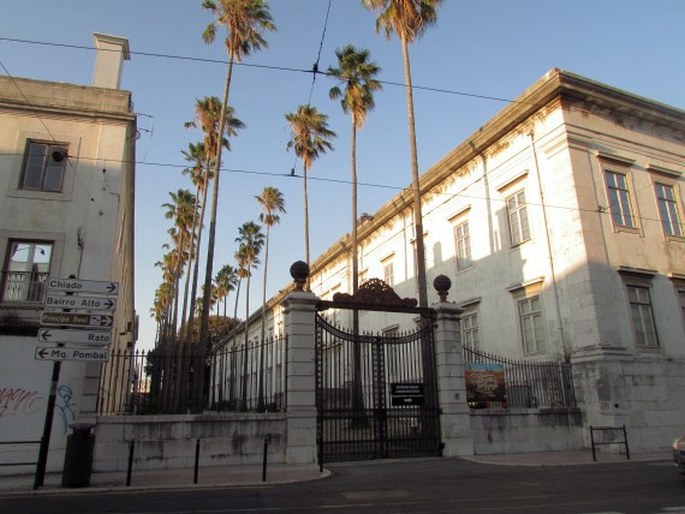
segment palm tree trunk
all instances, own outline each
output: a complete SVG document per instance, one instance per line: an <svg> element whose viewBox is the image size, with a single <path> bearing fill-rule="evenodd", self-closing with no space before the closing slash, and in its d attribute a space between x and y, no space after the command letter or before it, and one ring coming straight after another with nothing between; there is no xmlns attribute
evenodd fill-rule
<svg viewBox="0 0 685 514"><path fill-rule="evenodd" d="M267 277L269 249L270 225L266 224L265 250L262 293L261 326L260 357L259 372L258 401L257 410L263 412L265 407L264 400L264 364L265 342L266 320L266 305L267 283Z"/></svg>
<svg viewBox="0 0 685 514"><path fill-rule="evenodd" d="M365 416L363 414L363 394L361 374L360 348L358 343L359 327L359 314L358 310L352 309L353 323L353 332L354 340L352 356L353 360L353 390L352 395L353 425L360 428L365 422ZM358 244L357 221L357 184L356 161L356 123L353 115L352 119L351 142L351 171L352 195L352 294L356 293L358 289Z"/></svg>
<svg viewBox="0 0 685 514"><path fill-rule="evenodd" d="M236 377L237 371L235 362L237 351L237 346L235 343L235 338L233 338L233 350L231 354L232 355L231 374L229 385L229 403L235 404L236 397L236 393L235 389L236 385ZM237 323L237 316L239 296L242 279L239 277L236 289L236 295L234 305L234 323ZM236 326L235 324L231 332L235 335Z"/></svg>
<svg viewBox="0 0 685 514"><path fill-rule="evenodd" d="M187 327L187 339L192 342L193 334L193 325L195 313L195 303L197 291L200 258L199 260L201 243L208 193L208 180L210 164L210 158L208 157L205 165L207 176L205 179L205 184L203 190L203 197L202 201L198 227L197 228L197 242L196 244L197 252L193 274L192 290L190 296L193 307L190 308Z"/></svg>
<svg viewBox="0 0 685 514"><path fill-rule="evenodd" d="M242 401L241 410L247 411L247 388L248 382L247 378L248 364L248 351L249 335L248 331L249 309L250 274L248 272L246 286L246 303L245 312L246 312L244 324L244 350L242 385Z"/></svg>
<svg viewBox="0 0 685 514"><path fill-rule="evenodd" d="M308 170L306 165L303 165L303 177L304 199L304 225L305 247L305 261L309 266L310 260L309 230L309 214L308 191ZM306 278L305 291L309 291L309 277Z"/></svg>
<svg viewBox="0 0 685 514"><path fill-rule="evenodd" d="M198 240L196 236L198 219L199 195L200 192L199 187L196 187L196 191L192 225L190 250L188 262L188 266L184 288L184 295L181 322L181 326L187 329L186 322L186 314L187 314L190 285L191 273L193 267L193 263L199 253ZM186 333L181 335L185 340L185 344L188 344L188 333L186 329Z"/></svg>
<svg viewBox="0 0 685 514"><path fill-rule="evenodd" d="M210 217L209 234L206 265L199 339L200 355L204 358L208 349L208 327L209 307L211 292L211 284L213 276L213 264L216 228L216 223L220 173L223 136L225 125L225 120L233 66L234 57L232 53L228 66L219 124L217 147L215 159L215 168ZM202 366L200 376L196 410L200 410L206 394L208 385L204 376L204 366Z"/></svg>
<svg viewBox="0 0 685 514"><path fill-rule="evenodd" d="M414 198L414 215L416 250L416 258L417 264L416 268L419 297L419 306L423 307L427 307L427 290L425 256L421 204L421 195L419 179L417 148L415 127L414 108L410 66L408 45L405 37L400 37L404 62L405 80L405 86L407 106L411 157L411 168Z"/></svg>

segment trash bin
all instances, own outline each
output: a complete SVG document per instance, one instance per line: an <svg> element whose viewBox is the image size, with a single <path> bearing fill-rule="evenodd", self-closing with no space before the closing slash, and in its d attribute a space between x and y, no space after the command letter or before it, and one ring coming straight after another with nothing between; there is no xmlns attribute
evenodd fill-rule
<svg viewBox="0 0 685 514"><path fill-rule="evenodd" d="M90 485L95 437L91 431L95 425L88 423L75 423L68 426L74 431L67 438L67 443L62 478L62 487L85 487Z"/></svg>

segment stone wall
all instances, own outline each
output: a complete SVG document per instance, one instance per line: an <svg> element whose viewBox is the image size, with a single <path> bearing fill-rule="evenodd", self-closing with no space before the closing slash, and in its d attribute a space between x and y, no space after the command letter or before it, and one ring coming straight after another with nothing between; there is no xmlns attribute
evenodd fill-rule
<svg viewBox="0 0 685 514"><path fill-rule="evenodd" d="M685 433L685 398L676 392L685 390L685 364L682 360L666 359L656 355L610 360L592 360L574 363L574 378L577 400L585 415L585 426L626 426L630 448L634 451L653 451L668 448L674 439ZM589 447L589 434L585 433L585 444Z"/></svg>
<svg viewBox="0 0 685 514"><path fill-rule="evenodd" d="M219 414L118 417L101 417L97 420L93 468L95 472L127 471L130 441L134 441L133 470L152 469L193 468L195 460L196 442L200 440L199 467L229 465L262 464L264 441L268 437L268 461L272 463L285 463L286 435L286 417L284 413L221 413Z"/></svg>
<svg viewBox="0 0 685 514"><path fill-rule="evenodd" d="M583 448L583 432L581 411L577 409L510 409L499 411L483 411L471 410L470 419L475 455L519 453L530 452L574 450Z"/></svg>

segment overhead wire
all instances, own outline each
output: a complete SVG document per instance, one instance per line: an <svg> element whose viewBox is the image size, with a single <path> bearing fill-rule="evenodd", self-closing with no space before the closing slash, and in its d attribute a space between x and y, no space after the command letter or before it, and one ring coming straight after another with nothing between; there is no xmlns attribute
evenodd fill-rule
<svg viewBox="0 0 685 514"><path fill-rule="evenodd" d="M311 69L241 62L236 65L270 70L303 73L312 73L312 79L308 100L309 105L314 89L317 75L332 76L330 73L319 70L320 60L327 29L332 4L332 0L329 0L325 17L316 60ZM509 103L521 103L535 106L539 104L500 97L427 86L412 84L413 89L437 93L448 94ZM154 58L158 58L226 65L226 60L143 51L131 51L130 54ZM16 38L0 37L0 41L87 50L91 51L97 49L91 46L31 40ZM297 157L290 173L273 172L239 169L222 168L223 172L278 177L300 177L294 172ZM46 130L53 141L59 144L37 111L33 108L4 64L0 60L0 65L13 82ZM397 186L386 184L359 182L359 186L396 190L401 191L408 188L405 186ZM332 183L349 184L350 180L314 176L308 178L315 181ZM152 166L182 168L188 167L179 164L136 161L135 164ZM467 198L482 200L486 198L461 193L445 193L435 192L432 194L445 195L452 197L461 196ZM599 212L594 209L583 209L573 207L546 205L550 208L584 211ZM405 87L404 83L385 80L379 80L382 84L400 87ZM83 187L87 189L86 185L78 175L70 160L69 164ZM642 220L659 222L662 220L639 216L632 217ZM598 211L604 214L608 214L607 209ZM535 202L525 202L529 205L535 206ZM89 158L78 156L83 159ZM469 188L471 184L464 187Z"/></svg>
<svg viewBox="0 0 685 514"><path fill-rule="evenodd" d="M330 72L319 70L321 50L326 33L326 28L328 21L332 0L329 0L329 5L326 16L316 63L310 68L262 64L245 62L233 63L237 66L275 71L309 74L313 74L312 88L317 74L329 77L334 77ZM437 87L412 84L412 89L430 92L508 103L517 103L535 106L540 104L514 99ZM225 65L228 61L221 59L216 59L165 53L129 50L129 54L146 57ZM0 41L16 43L48 46L93 51L97 49L92 46L61 43L4 37L0 37ZM405 88L405 83L396 81L379 79L380 84ZM103 51L116 51L107 49L99 49ZM309 99L311 100L311 93Z"/></svg>
<svg viewBox="0 0 685 514"><path fill-rule="evenodd" d="M461 198L482 201L489 201L505 203L505 199L463 193L465 191L484 179L480 176L465 184L456 192L446 192L427 190L423 193L446 198L425 214L427 214L440 207L451 199L459 197ZM287 172L245 169L241 168L229 168L221 167L221 173L280 178L289 178L293 175ZM591 213L599 213L609 215L608 209L591 208L593 209L570 206L557 205L545 203L546 208ZM400 191L408 190L411 186L405 186L374 182L361 182L357 184L362 187ZM164 168L184 169L189 167L185 164L169 163L139 160L133 163L138 166L146 166ZM308 176L308 180L324 183L351 185L351 180L319 176ZM633 219L652 222L661 222L660 219L634 214ZM488 175L488 179L492 180L505 174L507 170L502 170L496 173ZM526 206L541 207L542 203L531 201L525 201ZM79 159L98 161L96 157L79 156ZM108 159L111 164L130 162L122 160ZM0 153L0 155L18 155L11 153ZM646 187L634 192L643 191ZM295 175L298 179L302 175Z"/></svg>

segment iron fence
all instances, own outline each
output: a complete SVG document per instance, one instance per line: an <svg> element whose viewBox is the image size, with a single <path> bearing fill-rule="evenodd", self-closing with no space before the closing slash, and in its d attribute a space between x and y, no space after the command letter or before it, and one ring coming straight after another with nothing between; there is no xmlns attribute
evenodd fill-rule
<svg viewBox="0 0 685 514"><path fill-rule="evenodd" d="M286 338L279 337L267 340L264 344L251 343L227 347L208 356L200 355L196 347L179 344L175 350L158 348L150 351L114 351L111 357L109 370L101 384L98 400L98 412L102 414L128 413L133 414L166 414L190 412L195 404L205 405L205 410L278 411L285 409L285 362ZM197 382L203 374L207 381L204 385ZM203 365L206 373L199 373Z"/></svg>
<svg viewBox="0 0 685 514"><path fill-rule="evenodd" d="M521 360L506 358L480 351L464 346L463 350L465 365L465 374L468 404L472 408L491 408L524 407L532 408L575 407L576 403L570 363L558 361L543 361Z"/></svg>

